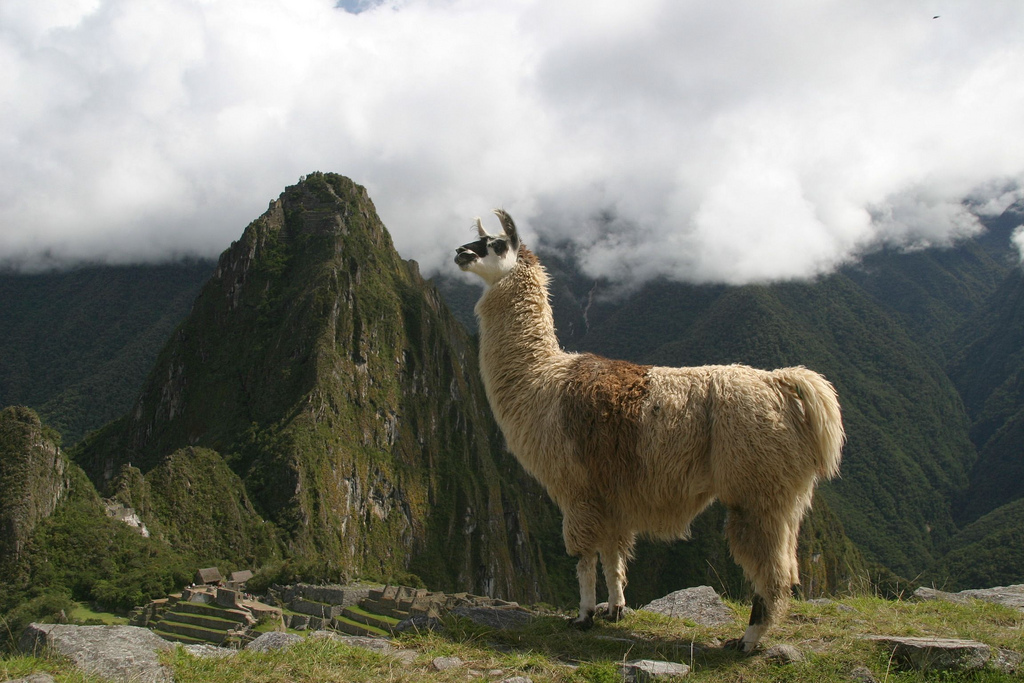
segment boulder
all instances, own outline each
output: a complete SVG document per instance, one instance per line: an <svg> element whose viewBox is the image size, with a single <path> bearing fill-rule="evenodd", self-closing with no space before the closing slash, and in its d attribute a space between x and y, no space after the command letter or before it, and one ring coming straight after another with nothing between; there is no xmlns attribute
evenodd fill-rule
<svg viewBox="0 0 1024 683"><path fill-rule="evenodd" d="M733 623L735 619L735 614L722 600L711 586L698 586L677 591L651 602L640 609L672 617L691 620L699 625L706 626L715 626Z"/></svg>
<svg viewBox="0 0 1024 683"><path fill-rule="evenodd" d="M39 653L47 648L66 657L82 672L99 676L116 682L149 683L170 683L172 679L170 672L159 664L157 653L163 650L173 649L174 645L145 628L130 626L80 626L56 624L40 624L32 623L25 629L19 642L20 649L27 653Z"/></svg>
<svg viewBox="0 0 1024 683"><path fill-rule="evenodd" d="M34 673L25 677L7 680L7 683L55 683L55 679L48 673Z"/></svg>
<svg viewBox="0 0 1024 683"><path fill-rule="evenodd" d="M261 652L265 652L273 650L287 649L299 642L303 641L303 636L285 632L272 631L264 633L245 646L246 650Z"/></svg>
<svg viewBox="0 0 1024 683"><path fill-rule="evenodd" d="M432 660L432 667L437 671L445 671L449 669L456 668L463 666L464 664L463 660L457 657L437 657Z"/></svg>
<svg viewBox="0 0 1024 683"><path fill-rule="evenodd" d="M799 649L792 645L786 644L778 644L766 649L763 655L765 659L782 664L788 664L802 662L806 659L803 654Z"/></svg>
<svg viewBox="0 0 1024 683"><path fill-rule="evenodd" d="M684 676L689 673L690 667L684 664L672 662L642 659L628 661L619 665L619 671L624 680L631 683L642 683L666 676Z"/></svg>
<svg viewBox="0 0 1024 683"><path fill-rule="evenodd" d="M1010 586L981 589L970 589L952 593L925 587L921 587L914 591L914 597L920 600L941 600L963 604L968 602L971 598L1003 605L1024 612L1024 583Z"/></svg>
<svg viewBox="0 0 1024 683"><path fill-rule="evenodd" d="M903 667L923 671L968 671L982 669L992 657L993 652L991 647L983 643L973 640L926 637L866 636L867 639L879 643L892 652L893 660Z"/></svg>

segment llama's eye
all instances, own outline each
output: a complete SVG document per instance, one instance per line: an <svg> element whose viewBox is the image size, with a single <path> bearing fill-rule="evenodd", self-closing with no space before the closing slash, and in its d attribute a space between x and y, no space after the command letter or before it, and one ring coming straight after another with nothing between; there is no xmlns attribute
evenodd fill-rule
<svg viewBox="0 0 1024 683"><path fill-rule="evenodd" d="M496 255L501 256L508 250L508 246L507 241L503 240L496 240L490 245Z"/></svg>

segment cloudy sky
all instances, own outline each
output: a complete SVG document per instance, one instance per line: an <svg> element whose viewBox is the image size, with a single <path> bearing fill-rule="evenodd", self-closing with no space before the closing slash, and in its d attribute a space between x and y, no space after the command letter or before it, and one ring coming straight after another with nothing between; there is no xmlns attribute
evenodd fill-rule
<svg viewBox="0 0 1024 683"><path fill-rule="evenodd" d="M1024 4L1018 0L703 0L383 0L1 0L0 5L0 261L34 264L89 260L128 262L220 253L288 185L313 170L341 172L367 187L402 256L420 261L426 271L449 267L454 246L471 239L471 219L501 205L516 217L530 243L572 245L590 270L626 281L662 275L685 280L739 282L813 276L878 245L945 244L979 229L974 212L996 213L1021 196L1024 173Z"/></svg>

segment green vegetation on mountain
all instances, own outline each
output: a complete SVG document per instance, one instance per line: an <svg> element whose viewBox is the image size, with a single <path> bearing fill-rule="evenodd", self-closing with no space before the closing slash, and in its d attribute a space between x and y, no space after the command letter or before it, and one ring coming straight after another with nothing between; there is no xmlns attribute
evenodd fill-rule
<svg viewBox="0 0 1024 683"><path fill-rule="evenodd" d="M927 575L945 590L1012 585L1024 583L1024 497L990 512L963 528L949 544L952 549Z"/></svg>
<svg viewBox="0 0 1024 683"><path fill-rule="evenodd" d="M169 264L142 266L84 266L70 270L28 274L0 271L0 394L0 406L23 405L31 407L63 435L65 445L73 445L89 430L98 428L128 411L160 348L187 312L198 290L214 268L209 260L192 260Z"/></svg>
<svg viewBox="0 0 1024 683"><path fill-rule="evenodd" d="M21 628L30 621L54 616L61 611L70 611L72 600L91 601L108 609L126 610L183 585L189 578L189 569L179 554L160 541L143 537L126 525L108 517L94 488L80 468L68 461L58 448L52 430L44 426L32 410L20 407L9 407L0 412L0 515L0 572L0 621L7 626L0 630L0 646L20 633Z"/></svg>
<svg viewBox="0 0 1024 683"><path fill-rule="evenodd" d="M965 522L970 522L990 511L1024 497L1024 366L1024 276L1018 268L1006 278L986 305L967 321L958 331L959 353L950 361L950 375L960 391L973 422L971 434L980 451L972 473L970 488L959 502L959 516Z"/></svg>
<svg viewBox="0 0 1024 683"><path fill-rule="evenodd" d="M485 400L472 342L413 264L401 261L364 188L339 175L315 173L289 189L224 253L190 313L162 351L131 412L88 438L74 456L106 496L120 488L116 477L128 463L143 474L152 504L141 507L176 547L191 550L221 531L221 520L180 510L171 491L185 481L202 482L203 496L218 489L240 501L246 496L256 514L276 531L251 539L249 549L235 548L256 565L264 562L309 579L386 578L415 574L432 587L531 599L552 594L542 550L561 532L550 504L505 451ZM223 529L228 539L261 524L248 512ZM287 565L279 565L275 537L283 543ZM221 470L225 462L245 491ZM232 543L225 541L213 556L220 557Z"/></svg>

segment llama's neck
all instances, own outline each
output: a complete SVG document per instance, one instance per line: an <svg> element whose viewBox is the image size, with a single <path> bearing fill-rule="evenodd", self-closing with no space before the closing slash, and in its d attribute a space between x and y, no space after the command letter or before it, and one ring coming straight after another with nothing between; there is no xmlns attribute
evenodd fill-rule
<svg viewBox="0 0 1024 683"><path fill-rule="evenodd" d="M492 398L500 377L503 383L516 382L525 375L536 375L539 364L557 359L562 355L555 332L551 308L548 299L548 275L535 256L523 247L520 252L517 264L510 273L486 290L475 308L479 319L482 372Z"/></svg>

